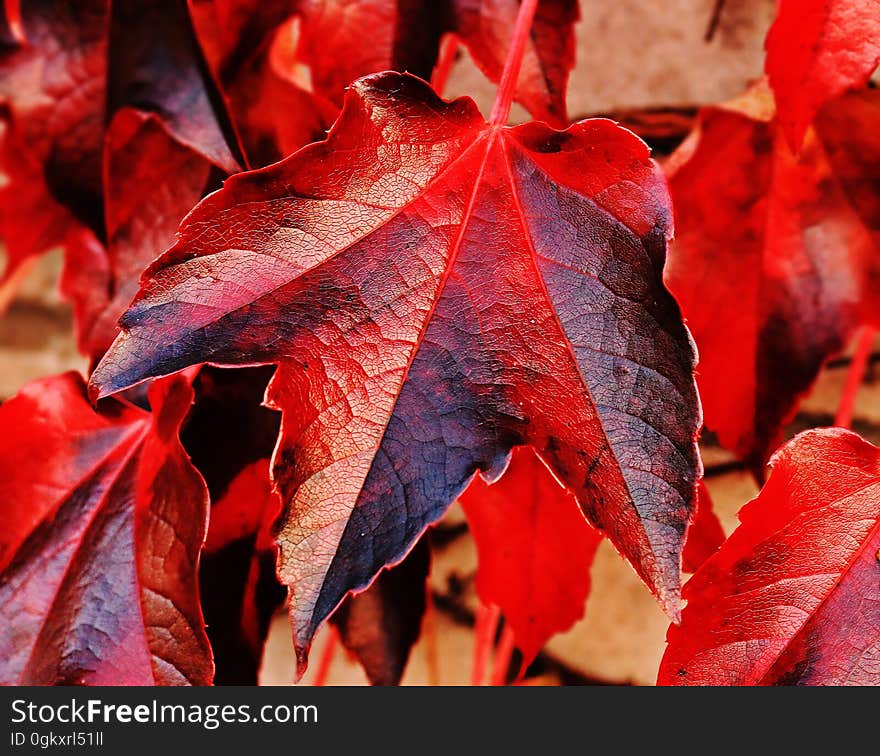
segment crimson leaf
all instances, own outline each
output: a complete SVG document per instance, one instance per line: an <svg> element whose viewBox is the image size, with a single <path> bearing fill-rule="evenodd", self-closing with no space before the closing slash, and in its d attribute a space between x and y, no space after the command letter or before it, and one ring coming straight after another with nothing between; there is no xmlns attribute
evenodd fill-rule
<svg viewBox="0 0 880 756"><path fill-rule="evenodd" d="M765 66L778 106L780 124L793 151L800 149L807 128L823 105L850 89L864 86L880 61L880 2L876 0L780 0L778 14L766 40L767 57Z"/></svg>
<svg viewBox="0 0 880 756"><path fill-rule="evenodd" d="M13 170L5 169L12 183L7 192L53 197L29 202L21 208L34 216L34 229L42 229L40 234L23 234L4 218L3 229L14 266L63 239L58 227L69 223L68 212L91 230L98 239L104 241L104 153L105 127L119 109L130 106L159 118L171 136L226 172L237 170L235 139L196 42L184 0L156 3L144 0L84 0L74 3L58 3L47 0L21 0L22 40L7 40L0 48L0 98L7 133L4 138L18 152ZM24 226L32 222L28 216L16 220ZM46 206L58 203L53 212Z"/></svg>
<svg viewBox="0 0 880 756"><path fill-rule="evenodd" d="M371 684L389 686L399 684L405 670L411 649L419 637L427 602L427 579L430 571L431 557L429 538L425 534L401 563L379 573L374 582L363 592L348 596L330 619L338 630L341 641L362 665Z"/></svg>
<svg viewBox="0 0 880 756"><path fill-rule="evenodd" d="M106 131L104 161L106 249L91 235L68 236L62 290L75 307L80 352L97 357L103 354L118 333L117 320L136 292L141 271L156 258L157 252L171 245L180 220L203 195L211 172L211 164L205 158L174 139L161 119L154 115L126 107L117 111Z"/></svg>
<svg viewBox="0 0 880 756"><path fill-rule="evenodd" d="M284 413L273 473L285 505L279 536L282 580L291 587L294 633L301 664L316 628L350 590L364 588L384 565L398 561L426 527L442 514L479 469L490 478L502 470L513 445L532 444L673 614L677 613L681 548L700 467L695 442L700 413L693 380L694 351L676 304L661 283L670 216L665 182L640 140L607 120L583 121L560 133L538 123L512 128L487 125L469 99L443 103L422 80L388 72L356 82L328 139L265 169L235 176L188 215L176 244L146 272L140 293L122 320L123 331L91 378L97 396L199 363L233 364L279 363L267 399Z"/></svg>
<svg viewBox="0 0 880 756"><path fill-rule="evenodd" d="M529 665L553 634L566 630L583 616L585 604L590 588L590 567L602 537L584 518L573 496L560 485L532 449L521 447L513 450L509 467L498 481L490 485L477 475L460 499L478 550L477 591L484 606L497 605L513 631L516 644L523 656L523 668Z"/></svg>
<svg viewBox="0 0 880 756"><path fill-rule="evenodd" d="M785 141L769 91L761 85L728 106L703 109L696 132L671 159L669 173L678 229L666 271L667 282L680 303L700 350L700 390L707 426L718 434L720 442L746 460L759 475L803 394L812 384L825 360L845 347L859 322L880 323L877 303L879 206L876 201L876 168L880 163L880 143L875 126L880 100L877 92L853 93L828 104L807 134L801 153L795 158Z"/></svg>
<svg viewBox="0 0 880 756"><path fill-rule="evenodd" d="M839 428L803 432L779 451L771 461L772 471L759 496L740 511L741 525L685 586L684 596L688 601L681 625L669 628L668 648L661 665L660 684L767 685L771 684L880 685L880 456L880 451L857 435Z"/></svg>
<svg viewBox="0 0 880 756"><path fill-rule="evenodd" d="M259 166L274 162L307 143L320 139L335 117L337 108L306 89L295 77L300 64L296 54L297 36L294 32L292 15L297 4L295 0L189 0L196 31L207 59L222 89L251 164ZM362 45L333 60L337 66L371 46ZM338 37L338 29L332 29L331 41Z"/></svg>
<svg viewBox="0 0 880 756"><path fill-rule="evenodd" d="M299 0L297 10L302 20L302 34L299 46L300 56L309 65L315 90L334 102L341 103L343 90L352 81L368 74L386 70L408 71L428 80L436 62L441 38L444 33L454 34L467 47L477 65L490 80L498 82L501 77L520 4L519 0L366 0L354 3L349 0ZM579 19L579 3L575 0L540 0L533 20L516 90L516 97L534 117L556 126L567 125L565 100L568 77L574 62L574 23ZM362 43L365 29L370 29L370 44Z"/></svg>
<svg viewBox="0 0 880 756"><path fill-rule="evenodd" d="M0 455L3 501L17 526L16 538L5 546L16 553L0 576L0 609L4 631L0 637L0 681L6 684L207 684L212 680L213 666L198 599L197 571L207 520L207 490L178 442L178 430L192 402L192 389L183 377L154 383L149 390L152 414L111 399L97 413L87 401L85 383L76 373L36 381L0 409L0 438L16 438L15 448ZM24 409L33 410L26 420L21 416Z"/></svg>
<svg viewBox="0 0 880 756"><path fill-rule="evenodd" d="M683 569L687 572L694 572L713 554L719 549L725 539L724 531L720 522L713 509L711 498L705 483L701 480L698 486L694 517L687 531L683 555Z"/></svg>

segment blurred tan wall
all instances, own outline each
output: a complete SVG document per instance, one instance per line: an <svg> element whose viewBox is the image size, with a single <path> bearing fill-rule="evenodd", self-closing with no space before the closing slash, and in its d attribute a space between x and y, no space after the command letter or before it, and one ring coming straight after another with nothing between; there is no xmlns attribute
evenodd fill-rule
<svg viewBox="0 0 880 756"><path fill-rule="evenodd" d="M775 13L775 0L725 0L715 38L707 43L704 38L716 0L581 0L582 19L577 28L577 63L571 79L569 94L569 112L574 117L628 108L662 105L697 105L730 99L762 74L764 37ZM447 90L449 96L467 94L474 95L484 112L488 111L495 91L468 59L457 64ZM518 119L525 118L520 109Z"/></svg>

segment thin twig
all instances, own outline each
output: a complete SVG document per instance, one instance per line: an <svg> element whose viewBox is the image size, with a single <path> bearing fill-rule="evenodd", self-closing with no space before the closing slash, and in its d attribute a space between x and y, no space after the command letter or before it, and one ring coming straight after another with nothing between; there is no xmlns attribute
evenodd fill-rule
<svg viewBox="0 0 880 756"><path fill-rule="evenodd" d="M713 9L707 29L704 36L704 41L708 43L712 41L717 31L719 25L722 12L725 4L725 0L716 0Z"/></svg>
<svg viewBox="0 0 880 756"><path fill-rule="evenodd" d="M436 93L442 96L448 80L449 75L457 57L459 46L458 38L451 34L447 34L443 38L437 63L432 71L431 80L431 84Z"/></svg>
<svg viewBox="0 0 880 756"><path fill-rule="evenodd" d="M321 653L313 683L314 686L324 686L328 678L330 669L334 659L339 642L338 632L334 626L328 624L326 632L327 637Z"/></svg>
<svg viewBox="0 0 880 756"><path fill-rule="evenodd" d="M501 610L496 606L488 607L481 605L478 610L476 618L475 641L471 683L475 686L480 686L484 684L491 654L493 649Z"/></svg>
<svg viewBox="0 0 880 756"><path fill-rule="evenodd" d="M490 124L497 127L507 123L521 66L527 43L530 37L531 26L537 6L539 0L522 0L517 17L509 50L489 119Z"/></svg>
<svg viewBox="0 0 880 756"><path fill-rule="evenodd" d="M490 684L494 686L502 686L506 684L509 672L510 665L515 645L513 632L509 624L505 623L496 652Z"/></svg>
<svg viewBox="0 0 880 756"><path fill-rule="evenodd" d="M874 329L868 326L863 326L859 333L855 352L849 368L837 411L834 420L836 426L847 428L851 426L854 407L857 394L864 378L874 339Z"/></svg>

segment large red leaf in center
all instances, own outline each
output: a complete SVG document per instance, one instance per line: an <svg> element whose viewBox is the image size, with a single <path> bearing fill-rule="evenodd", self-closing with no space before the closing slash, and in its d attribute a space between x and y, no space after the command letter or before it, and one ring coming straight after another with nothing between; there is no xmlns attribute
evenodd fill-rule
<svg viewBox="0 0 880 756"><path fill-rule="evenodd" d="M279 362L267 398L284 413L273 473L285 505L280 531L281 577L291 587L293 625L302 662L316 627L350 590L365 587L382 566L400 560L425 528L437 519L480 469L490 478L501 471L512 446L531 443L579 501L592 522L611 538L673 614L677 613L682 541L700 468L694 441L700 414L693 379L694 352L677 306L661 282L671 215L664 180L641 140L607 120L583 121L560 133L538 123L507 129L487 125L470 99L442 102L422 80L389 72L356 82L327 141L305 148L281 163L234 177L187 216L176 244L147 271L139 294L122 320L123 331L93 375L94 392L102 395L197 363L240 364Z"/></svg>

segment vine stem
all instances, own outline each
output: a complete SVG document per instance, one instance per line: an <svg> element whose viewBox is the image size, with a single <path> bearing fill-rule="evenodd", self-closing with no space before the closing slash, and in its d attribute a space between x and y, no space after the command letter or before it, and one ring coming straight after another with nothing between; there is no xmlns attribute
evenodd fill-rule
<svg viewBox="0 0 880 756"><path fill-rule="evenodd" d="M35 266L39 258L35 257L31 257L24 260L15 271L4 281L0 281L0 315L3 315L12 302L17 292L19 286L24 280Z"/></svg>
<svg viewBox="0 0 880 756"><path fill-rule="evenodd" d="M4 9L9 29L15 41L21 44L26 44L26 39L23 27L21 15L21 0L4 0Z"/></svg>
<svg viewBox="0 0 880 756"><path fill-rule="evenodd" d="M538 0L522 0L517 17L510 46L489 120L490 125L498 127L507 123L523 58L528 40L535 12L538 4Z"/></svg>
<svg viewBox="0 0 880 756"><path fill-rule="evenodd" d="M494 686L502 686L506 684L511 661L515 644L513 631L508 623L505 623L497 649L490 684Z"/></svg>
<svg viewBox="0 0 880 756"><path fill-rule="evenodd" d="M715 0L715 2L709 22L704 37L704 41L708 43L712 41L718 28L725 3L725 0Z"/></svg>
<svg viewBox="0 0 880 756"><path fill-rule="evenodd" d="M451 34L446 34L443 39L437 63L432 72L430 84L437 94L442 96L457 55L459 44L458 38Z"/></svg>
<svg viewBox="0 0 880 756"><path fill-rule="evenodd" d="M428 684L434 686L439 686L439 659L437 635L437 625L436 608L432 591L427 589L426 603L422 634L424 639L427 664Z"/></svg>
<svg viewBox="0 0 880 756"><path fill-rule="evenodd" d="M873 344L875 332L870 326L865 326L860 329L854 355L850 364L846 379L834 421L835 426L846 428L851 426L852 418L856 396L863 381Z"/></svg>
<svg viewBox="0 0 880 756"><path fill-rule="evenodd" d="M321 653L313 683L314 686L324 686L328 678L330 669L336 653L339 643L339 637L338 632L334 626L328 624L327 631L327 637Z"/></svg>
<svg viewBox="0 0 880 756"><path fill-rule="evenodd" d="M489 661L493 648L501 610L496 606L488 606L480 605L477 612L475 634L475 642L471 681L472 685L479 686L484 684Z"/></svg>

